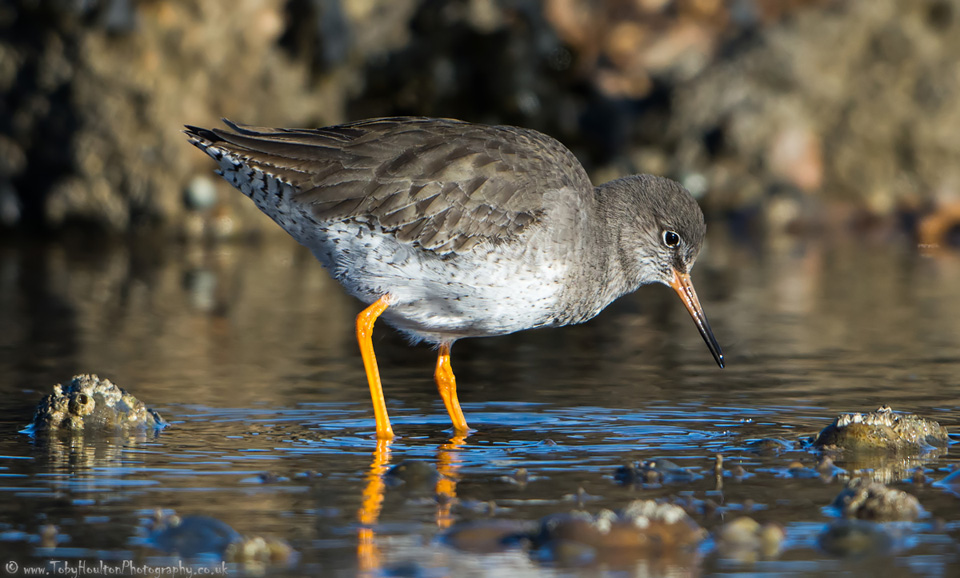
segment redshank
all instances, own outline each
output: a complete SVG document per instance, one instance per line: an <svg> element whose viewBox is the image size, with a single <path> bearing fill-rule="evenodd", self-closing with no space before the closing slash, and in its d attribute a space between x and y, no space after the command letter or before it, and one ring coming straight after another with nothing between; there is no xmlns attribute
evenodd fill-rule
<svg viewBox="0 0 960 578"><path fill-rule="evenodd" d="M438 346L435 380L457 435L469 430L458 400L450 358L451 345L460 338L502 335L526 329L587 322L617 298L653 281L669 285L678 293L717 363L723 368L723 356L691 283L690 272L705 237L704 215L688 191L672 180L649 175L629 176L594 187L577 158L561 143L537 131L515 127L481 125L447 119L401 117L366 120L318 129L277 129L252 127L223 120L231 130L185 127L190 141L219 163L219 173L311 252L350 293L368 306L356 318L356 332L372 397L378 438L393 438L371 339L373 324L380 317L416 342L425 341Z"/></svg>

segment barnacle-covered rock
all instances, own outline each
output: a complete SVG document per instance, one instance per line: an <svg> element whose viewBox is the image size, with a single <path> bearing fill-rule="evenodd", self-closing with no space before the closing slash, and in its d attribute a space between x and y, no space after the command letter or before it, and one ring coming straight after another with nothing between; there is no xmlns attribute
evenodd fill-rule
<svg viewBox="0 0 960 578"><path fill-rule="evenodd" d="M864 478L856 478L849 481L847 485L834 500L833 505L847 517L878 521L912 521L918 518L921 510L919 502L916 497L903 491L890 488L881 483Z"/></svg>
<svg viewBox="0 0 960 578"><path fill-rule="evenodd" d="M761 524L749 517L740 517L725 524L716 531L714 537L718 552L725 557L739 560L745 562L750 562L760 559L769 559L774 558L780 553L785 536L785 532L782 526L772 523Z"/></svg>
<svg viewBox="0 0 960 578"><path fill-rule="evenodd" d="M841 414L833 423L822 430L813 444L819 448L832 448L856 451L911 452L916 453L939 447L946 447L948 440L947 431L936 422L913 414L896 413L889 406L882 406L874 412L864 413Z"/></svg>
<svg viewBox="0 0 960 578"><path fill-rule="evenodd" d="M29 428L30 432L51 431L84 432L102 431L158 430L168 425L156 411L148 408L139 400L110 381L91 374L75 376L66 386L58 384L53 387L53 393L44 397L39 404Z"/></svg>
<svg viewBox="0 0 960 578"><path fill-rule="evenodd" d="M548 516L541 521L539 533L532 540L536 547L560 559L573 551L579 560L592 560L629 557L660 556L669 557L676 555L701 541L706 533L680 506L647 500L636 500L618 513L604 509L594 516L582 511Z"/></svg>

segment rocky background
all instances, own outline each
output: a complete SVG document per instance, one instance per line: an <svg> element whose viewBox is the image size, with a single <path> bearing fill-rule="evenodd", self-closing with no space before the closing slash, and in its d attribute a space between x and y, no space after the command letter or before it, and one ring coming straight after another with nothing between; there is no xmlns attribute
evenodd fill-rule
<svg viewBox="0 0 960 578"><path fill-rule="evenodd" d="M928 244L950 243L960 236L960 4L958 0L392 0L8 0L0 4L0 218L3 228L54 229L77 223L119 233L157 227L194 236L235 234L268 225L244 199L211 176L212 164L180 134L182 124L212 125L221 117L270 126L320 126L371 116L417 114L532 127L553 135L574 149L597 182L631 172L653 172L678 178L699 197L709 213L777 230L820 231L825 229L906 231Z"/></svg>

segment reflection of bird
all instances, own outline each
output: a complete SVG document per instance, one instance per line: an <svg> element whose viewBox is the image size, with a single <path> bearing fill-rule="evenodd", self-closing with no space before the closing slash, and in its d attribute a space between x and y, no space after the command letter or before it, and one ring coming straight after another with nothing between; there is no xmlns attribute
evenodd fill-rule
<svg viewBox="0 0 960 578"><path fill-rule="evenodd" d="M220 173L313 254L349 292L369 306L357 317L357 333L372 395L379 438L392 438L371 339L373 323L379 316L416 341L427 341L440 346L435 378L456 432L467 432L450 363L450 346L459 338L507 334L524 329L581 323L597 315L608 303L646 283L659 282L672 286L681 297L718 364L723 365L722 355L688 277L706 233L702 213L689 193L672 180L646 175L618 179L594 188L574 155L558 141L533 130L424 118L389 118L368 120L314 130L254 128L227 122L231 130L186 127L190 142L219 162Z"/></svg>

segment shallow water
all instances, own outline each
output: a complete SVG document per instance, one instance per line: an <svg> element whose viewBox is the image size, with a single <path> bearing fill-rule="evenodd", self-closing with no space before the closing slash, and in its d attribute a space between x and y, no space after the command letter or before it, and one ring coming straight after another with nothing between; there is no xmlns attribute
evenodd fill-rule
<svg viewBox="0 0 960 578"><path fill-rule="evenodd" d="M943 487L911 483L912 469L920 465L931 480L943 479L958 463L955 451L883 470L886 464L838 462L837 477L797 476L787 470L793 461L814 468L819 456L800 444L844 411L869 411L884 403L934 419L954 432L960 417L960 254L922 256L900 239L732 239L716 226L692 276L729 364L722 372L715 365L678 298L666 287L647 287L617 302L588 325L457 343L452 355L464 411L474 433L465 439L451 439L448 420L432 381L434 352L409 346L386 326L377 326L375 344L397 440L378 448L365 378L353 334L353 319L361 307L338 288L306 251L284 240L214 246L11 240L0 246L0 564L17 561L17 573L60 559L60 569L123 560L163 568L176 560L145 542L146 523L156 509L217 518L241 533L283 538L298 552L295 560L268 568L269 575L354 575L358 570L383 575L592 575L600 571L645 575L718 575L744 572L772 575L850 574L944 576L960 572L960 496ZM475 519L537 520L556 511L618 509L637 497L710 501L709 513L694 518L710 531L743 514L783 525L787 536L780 554L751 560L719 552L710 539L684 557L607 562L559 561L517 548L479 554L441 541L447 528ZM37 440L21 433L41 397L76 373L96 373L129 390L173 424L157 436ZM918 497L926 513L918 522L885 525L892 542L883 552L856 557L827 553L817 539L836 516L828 507L849 474L864 466ZM613 472L623 463L665 457L702 475L690 481L634 487L617 484ZM439 493L433 484L382 485L380 473L406 458L428 461L446 475ZM766 437L787 441L781 452L756 452L749 443ZM42 547L38 533L49 523L59 527L56 548ZM713 473L714 455L723 454L727 474L719 484ZM522 466L531 476L525 486L509 479ZM747 472L741 479L730 475L737 464ZM238 573L258 569L232 565Z"/></svg>

